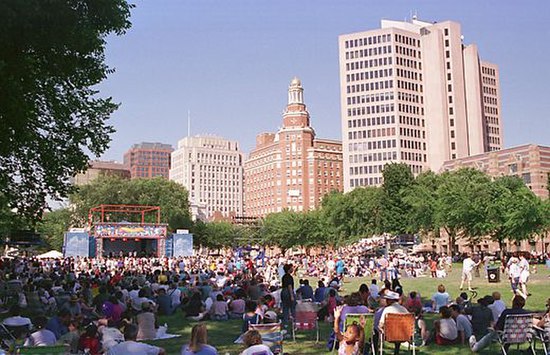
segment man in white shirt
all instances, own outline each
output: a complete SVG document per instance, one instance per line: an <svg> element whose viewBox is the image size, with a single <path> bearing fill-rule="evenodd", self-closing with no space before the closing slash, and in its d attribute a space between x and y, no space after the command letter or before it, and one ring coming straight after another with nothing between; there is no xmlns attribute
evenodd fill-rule
<svg viewBox="0 0 550 355"><path fill-rule="evenodd" d="M478 265L476 263L467 253L463 262L462 276L461 279L460 290L464 289L463 288L464 282L467 281L468 286L468 290L472 290L471 285L472 277L472 273L473 269Z"/></svg>
<svg viewBox="0 0 550 355"><path fill-rule="evenodd" d="M512 291L516 294L522 296L523 298L527 298L527 295L523 294L523 293L520 287L520 283L521 269L519 265L519 261L516 257L512 257L509 262L509 269L508 271L511 284Z"/></svg>
<svg viewBox="0 0 550 355"><path fill-rule="evenodd" d="M114 346L110 348L107 354L110 355L125 355L129 354L136 355L166 355L165 350L162 348L139 342L136 341L138 329L135 325L131 324L126 327L124 334L125 341Z"/></svg>
<svg viewBox="0 0 550 355"><path fill-rule="evenodd" d="M398 293L392 291L388 291L384 293L383 297L386 301L387 305L382 312L381 317L379 323L379 329L383 332L384 330L385 318L387 314L407 314L409 313L407 309L398 303L400 297Z"/></svg>
<svg viewBox="0 0 550 355"><path fill-rule="evenodd" d="M379 296L379 287L378 287L376 279L372 279L371 284L369 288L370 295L375 299L377 299Z"/></svg>
<svg viewBox="0 0 550 355"><path fill-rule="evenodd" d="M35 319L35 325L38 329L29 336L25 341L24 345L25 347L30 346L51 346L56 344L56 338L54 333L49 330L45 328L48 319L44 316L40 316Z"/></svg>
<svg viewBox="0 0 550 355"><path fill-rule="evenodd" d="M521 253L519 262L520 274L520 285L522 289L522 293L526 296L530 296L527 290L527 282L530 274L530 270L529 261L526 259L525 254Z"/></svg>

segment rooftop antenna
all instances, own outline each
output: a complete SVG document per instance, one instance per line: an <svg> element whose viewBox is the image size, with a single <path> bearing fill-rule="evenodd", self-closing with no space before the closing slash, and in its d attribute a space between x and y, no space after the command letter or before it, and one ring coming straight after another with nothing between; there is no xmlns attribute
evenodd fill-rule
<svg viewBox="0 0 550 355"><path fill-rule="evenodd" d="M418 16L417 14L417 10L415 8L414 13L414 15L412 17L413 20L417 20Z"/></svg>
<svg viewBox="0 0 550 355"><path fill-rule="evenodd" d="M190 137L191 131L191 117L190 110L188 110L187 125L187 136Z"/></svg>

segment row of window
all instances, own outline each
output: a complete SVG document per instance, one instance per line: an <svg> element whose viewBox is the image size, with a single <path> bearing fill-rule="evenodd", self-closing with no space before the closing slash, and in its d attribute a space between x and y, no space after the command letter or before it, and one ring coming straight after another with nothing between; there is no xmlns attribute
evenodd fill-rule
<svg viewBox="0 0 550 355"><path fill-rule="evenodd" d="M400 135L402 136L418 138L422 138L425 139L425 132L423 129L422 131L418 129L413 129L401 127L400 126L399 131Z"/></svg>
<svg viewBox="0 0 550 355"><path fill-rule="evenodd" d="M390 104L386 104L367 106L359 107L355 108L351 108L347 110L348 114L348 117L364 115L376 114L381 113L386 113L393 112L394 110L394 104L392 103Z"/></svg>
<svg viewBox="0 0 550 355"><path fill-rule="evenodd" d="M426 143L422 143L418 141L405 139L401 139L400 142L400 148L406 149L417 150L426 150ZM419 160L417 161L422 161L420 160Z"/></svg>
<svg viewBox="0 0 550 355"><path fill-rule="evenodd" d="M399 123L402 124L410 125L420 127L425 127L425 121L426 120L415 117L412 117L399 115Z"/></svg>
<svg viewBox="0 0 550 355"><path fill-rule="evenodd" d="M388 46L383 46L365 49L363 49L352 51L347 51L345 52L345 56L346 60L355 59L386 54L391 54L392 52L392 48L389 44Z"/></svg>
<svg viewBox="0 0 550 355"><path fill-rule="evenodd" d="M393 80L387 80L383 81L372 82L364 84L347 85L346 88L347 94L359 92L378 90L385 89L393 88Z"/></svg>
<svg viewBox="0 0 550 355"><path fill-rule="evenodd" d="M411 68L422 70L422 63L418 61L401 57L397 57L396 59L396 63L399 65L406 67Z"/></svg>
<svg viewBox="0 0 550 355"><path fill-rule="evenodd" d="M365 45L369 45L390 42L391 40L391 34L382 34L380 35L367 37L351 40L346 40L345 43L345 48L350 48L357 47Z"/></svg>
<svg viewBox="0 0 550 355"><path fill-rule="evenodd" d="M346 63L346 71L363 69L381 66L386 65L392 65L393 60L392 57L382 57L378 58L375 58L367 60L363 60L359 61L351 62Z"/></svg>
<svg viewBox="0 0 550 355"><path fill-rule="evenodd" d="M489 106L484 106L484 111L487 115L488 114L498 115L498 108Z"/></svg>
<svg viewBox="0 0 550 355"><path fill-rule="evenodd" d="M380 177L371 177L369 178L360 178L350 179L350 187L371 186L379 185L382 184L382 178Z"/></svg>
<svg viewBox="0 0 550 355"><path fill-rule="evenodd" d="M482 79L483 84L495 86L497 85L496 83L496 79L484 76Z"/></svg>
<svg viewBox="0 0 550 355"><path fill-rule="evenodd" d="M361 163L382 161L393 160L397 160L397 151L392 151L388 152L383 152L363 154L355 154L349 156L350 163L354 164Z"/></svg>
<svg viewBox="0 0 550 355"><path fill-rule="evenodd" d="M395 122L395 117L396 116L393 115L389 116L381 116L369 118L356 119L352 119L348 120L348 128L365 127L370 126L390 124L394 124Z"/></svg>
<svg viewBox="0 0 550 355"><path fill-rule="evenodd" d="M418 162L427 162L427 155L425 154L410 152L403 152L402 150L401 155L401 160L413 161ZM418 167L421 169L421 168L419 165Z"/></svg>
<svg viewBox="0 0 550 355"><path fill-rule="evenodd" d="M483 99L484 103L488 104L497 105L498 105L498 103L497 98L489 96L485 96L484 94Z"/></svg>
<svg viewBox="0 0 550 355"><path fill-rule="evenodd" d="M485 74L493 76L496 76L496 70L492 68L484 67L482 67L482 73Z"/></svg>
<svg viewBox="0 0 550 355"><path fill-rule="evenodd" d="M418 50L413 49L406 47L400 46L396 46L395 51L399 54L413 58L416 58L421 59L421 52Z"/></svg>
<svg viewBox="0 0 550 355"><path fill-rule="evenodd" d="M484 94L487 94L495 96L497 95L497 89L495 88L485 86L484 85L482 90Z"/></svg>
<svg viewBox="0 0 550 355"><path fill-rule="evenodd" d="M416 83L412 83L407 81L397 80L397 88L400 89L404 89L417 92L423 92L423 86Z"/></svg>
<svg viewBox="0 0 550 355"><path fill-rule="evenodd" d="M390 101L394 99L394 95L393 91L389 92L385 92L372 94L366 94L354 96L347 97L347 104L350 105L361 104L373 102L386 101Z"/></svg>
<svg viewBox="0 0 550 355"><path fill-rule="evenodd" d="M418 80L422 81L422 76L421 72L420 74L416 72L408 70L396 68L397 75L398 77L402 77L408 79L414 80Z"/></svg>
<svg viewBox="0 0 550 355"><path fill-rule="evenodd" d="M351 140L370 138L384 137L389 136L395 136L395 127L391 127L393 128L385 128L379 129L367 130L348 132L348 139Z"/></svg>
<svg viewBox="0 0 550 355"><path fill-rule="evenodd" d="M363 80L376 79L391 76L393 75L393 69L389 68L391 69L384 69L374 70L349 74L346 75L346 82L351 82Z"/></svg>
<svg viewBox="0 0 550 355"><path fill-rule="evenodd" d="M350 176L358 175L371 174L375 174L382 173L384 166L385 165L371 165L367 166L362 166L350 167Z"/></svg>

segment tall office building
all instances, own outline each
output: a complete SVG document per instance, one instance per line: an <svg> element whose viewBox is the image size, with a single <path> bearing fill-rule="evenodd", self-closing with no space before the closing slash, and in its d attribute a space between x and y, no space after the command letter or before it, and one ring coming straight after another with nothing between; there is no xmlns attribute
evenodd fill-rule
<svg viewBox="0 0 550 355"><path fill-rule="evenodd" d="M173 150L172 146L168 144L143 142L139 144L134 144L124 155L124 163L128 168L130 170L132 179L135 178L150 178L158 176L161 176L168 179L170 166L170 155Z"/></svg>
<svg viewBox="0 0 550 355"><path fill-rule="evenodd" d="M214 136L200 136L186 137L178 142L177 149L171 154L171 161L170 178L186 187L189 192L189 200L193 219L209 219L215 212L219 212L226 217L243 215L243 155L240 150L237 142Z"/></svg>
<svg viewBox="0 0 550 355"><path fill-rule="evenodd" d="M356 187L382 184L382 168L389 162L402 162L408 164L415 175L428 169L438 172L445 161L500 149L502 145L502 125L500 115L499 75L497 66L480 60L476 45L464 45L460 24L450 21L435 23L424 22L414 18L409 22L382 20L380 29L343 35L339 37L340 76L341 90L341 117L343 140L344 168L344 187L346 192Z"/></svg>
<svg viewBox="0 0 550 355"><path fill-rule="evenodd" d="M341 143L333 140L316 138L314 130L310 125L310 116L303 99L303 89L299 78L293 78L288 90L288 104L283 114L283 124L277 133L262 133L257 136L256 146L249 156L245 163L245 213L247 217L263 217L268 214L286 209L297 211L305 211L313 209L319 205L323 196L333 190L342 191L342 150Z"/></svg>

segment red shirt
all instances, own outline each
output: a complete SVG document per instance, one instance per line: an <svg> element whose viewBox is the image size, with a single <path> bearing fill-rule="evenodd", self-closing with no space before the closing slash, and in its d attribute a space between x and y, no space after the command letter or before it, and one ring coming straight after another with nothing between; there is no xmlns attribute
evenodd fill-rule
<svg viewBox="0 0 550 355"><path fill-rule="evenodd" d="M80 337L79 342L79 349L82 350L89 349L91 355L101 354L100 353L101 347L98 338L93 337L89 337L84 334Z"/></svg>

